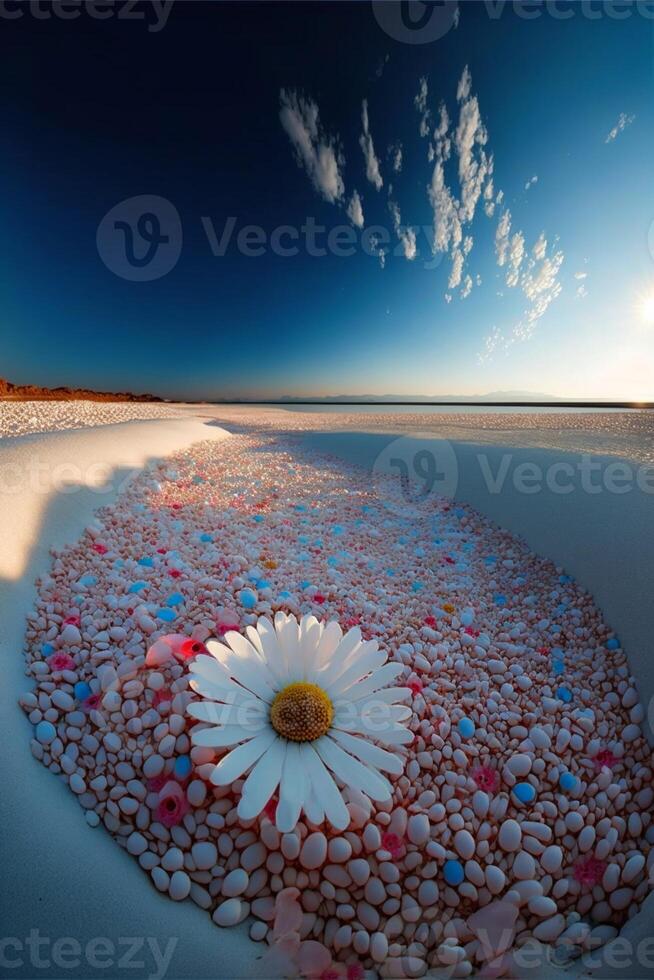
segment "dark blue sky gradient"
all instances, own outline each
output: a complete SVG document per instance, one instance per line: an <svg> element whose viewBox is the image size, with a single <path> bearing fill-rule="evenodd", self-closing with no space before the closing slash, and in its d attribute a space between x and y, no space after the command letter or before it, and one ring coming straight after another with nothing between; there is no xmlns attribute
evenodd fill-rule
<svg viewBox="0 0 654 980"><path fill-rule="evenodd" d="M369 3L235 4L178 2L162 32L121 20L0 20L2 192L0 196L0 375L14 381L150 391L183 398L340 392L469 393L501 389L527 389L571 396L653 397L653 382L630 377L654 341L633 318L637 296L652 290L654 270L646 239L654 213L652 95L652 23L633 11L626 20L553 19L521 20L509 8L493 21L482 3L463 3L459 28L433 44L407 45L391 40L377 24ZM361 193L367 223L391 224L383 192L366 182L359 139L361 99L368 98L371 130L386 183L391 180L406 223L428 226L432 218L425 191L431 175L413 101L421 74L428 77L432 110L444 98L453 116L457 81L468 64L495 159L495 180L530 244L542 229L565 251L561 294L541 320L533 339L482 365L476 357L491 327L510 327L521 305L503 289L492 250L497 218L476 217L470 266L483 280L468 299L445 304L448 263L426 270L427 240L419 236L419 259L389 256L383 270L373 256L244 257L232 244L224 258L212 256L200 219L210 215L219 234L228 215L271 231L281 224L300 225L308 215L327 227L346 223L344 211L322 200L297 164L279 120L279 89L297 87L317 102L323 127L341 138L346 190ZM174 203L183 221L184 245L180 261L167 276L152 282L126 282L104 267L95 245L100 219L119 201L139 194L159 194ZM395 178L386 162L386 146L398 138L404 145L404 170ZM621 112L636 114L635 122L608 146L603 140ZM588 297L582 302L575 297L574 271L588 270ZM524 182L538 173L539 183L525 193ZM375 72L388 54L380 79Z"/></svg>

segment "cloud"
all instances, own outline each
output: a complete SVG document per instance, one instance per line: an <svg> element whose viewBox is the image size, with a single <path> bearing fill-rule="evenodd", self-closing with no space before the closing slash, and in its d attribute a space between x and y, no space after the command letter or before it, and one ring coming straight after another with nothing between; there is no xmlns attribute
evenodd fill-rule
<svg viewBox="0 0 654 980"><path fill-rule="evenodd" d="M507 208L502 213L497 225L495 237L495 249L498 267L504 266L507 259L509 247L509 240L511 225L511 211Z"/></svg>
<svg viewBox="0 0 654 980"><path fill-rule="evenodd" d="M583 299L587 297L588 293L587 287L583 283L577 288L575 296L579 299Z"/></svg>
<svg viewBox="0 0 654 980"><path fill-rule="evenodd" d="M587 272L575 272L573 277L577 280L583 280L587 278L588 274Z"/></svg>
<svg viewBox="0 0 654 980"><path fill-rule="evenodd" d="M534 185L538 182L539 176L535 175L528 179L524 186L524 190L527 191Z"/></svg>
<svg viewBox="0 0 654 980"><path fill-rule="evenodd" d="M298 165L304 168L318 193L331 204L341 200L344 194L344 185L341 173L344 161L336 140L324 133L320 124L318 107L314 101L295 92L282 89L280 93L280 121L293 147Z"/></svg>
<svg viewBox="0 0 654 980"><path fill-rule="evenodd" d="M457 101L461 102L469 98L471 87L471 74L467 65L466 64L457 87L457 91L456 95Z"/></svg>
<svg viewBox="0 0 654 980"><path fill-rule="evenodd" d="M628 114L621 112L616 123L609 132L605 139L605 143L609 143L615 140L619 134L635 121L635 114Z"/></svg>
<svg viewBox="0 0 654 980"><path fill-rule="evenodd" d="M510 244L508 248L508 267L506 277L506 285L509 287L514 287L518 285L520 274L520 269L525 253L525 241L522 232L518 231L511 236Z"/></svg>
<svg viewBox="0 0 654 980"><path fill-rule="evenodd" d="M435 252L445 252L457 250L462 240L462 228L457 204L445 181L443 161L438 159L434 167L431 183L428 189L428 197L433 210L433 229L434 233L433 246Z"/></svg>
<svg viewBox="0 0 654 980"><path fill-rule="evenodd" d="M484 184L492 173L493 165L482 148L488 140L487 132L482 122L477 97L466 97L462 103L455 138L455 146L458 158L458 171L461 194L462 217L466 222L473 219L478 201ZM470 92L469 73L467 67L459 85L459 91ZM467 72L466 85L462 84Z"/></svg>
<svg viewBox="0 0 654 980"><path fill-rule="evenodd" d="M452 265L448 282L448 289L452 289L457 287L461 284L464 262L464 256L462 251L457 248L452 254Z"/></svg>
<svg viewBox="0 0 654 980"><path fill-rule="evenodd" d="M380 246L380 240L378 236L372 235L370 239L370 247L372 254L377 256L379 260L382 270L385 266L386 254L386 250Z"/></svg>
<svg viewBox="0 0 654 980"><path fill-rule="evenodd" d="M402 169L403 157L403 150L401 142L397 142L389 145L387 153L391 161L391 165L394 173L400 173Z"/></svg>
<svg viewBox="0 0 654 980"><path fill-rule="evenodd" d="M473 286L473 281L471 275L467 274L464 280L463 287L460 293L461 300L467 298L470 294L472 290Z"/></svg>
<svg viewBox="0 0 654 980"><path fill-rule="evenodd" d="M376 78L380 79L384 71L386 65L390 59L390 55L387 53L380 61L377 68L375 72Z"/></svg>
<svg viewBox="0 0 654 980"><path fill-rule="evenodd" d="M548 250L548 243L543 231L537 238L528 255L525 249L524 236L519 231L510 238L510 212L504 211L498 223L498 231L502 225L502 233L499 237L500 245L498 250L498 232L496 236L496 252L498 256L498 265L508 264L506 285L519 286L528 304L518 322L507 332L495 326L485 340L482 350L478 355L478 360L483 363L490 359L498 350L508 351L514 343L530 340L540 319L544 316L552 302L560 295L562 288L559 277L565 254L555 244Z"/></svg>
<svg viewBox="0 0 654 980"><path fill-rule="evenodd" d="M346 210L347 215L354 226L361 229L364 225L364 217L362 207L361 199L356 189L355 189Z"/></svg>
<svg viewBox="0 0 654 980"><path fill-rule="evenodd" d="M419 90L414 99L414 105L421 116L419 131L421 137L429 136L431 114L427 106L428 88L426 77L420 77Z"/></svg>
<svg viewBox="0 0 654 980"><path fill-rule="evenodd" d="M415 231L411 228L402 226L401 221L401 215L399 207L395 201L389 200L388 205L392 218L395 231L401 244L403 253L405 258L410 261L416 257L417 253L417 244Z"/></svg>
<svg viewBox="0 0 654 980"><path fill-rule="evenodd" d="M492 154L487 154L484 148L488 140L488 134L482 120L478 100L472 93L472 79L467 65L457 85L457 100L459 104L459 116L454 134L450 135L450 119L445 104L439 106L439 120L433 132L433 144L430 144L429 159L435 162L428 193L434 216L433 252L448 252L451 260L450 289L461 284L466 259L472 248L472 236L466 236L466 247L462 249L463 227L473 222L480 199L487 216L492 217L495 207L493 180L494 162ZM459 186L458 195L454 194L446 180L445 165L453 150L456 159ZM416 100L417 107L426 109L426 82Z"/></svg>
<svg viewBox="0 0 654 980"><path fill-rule="evenodd" d="M541 260L545 257L547 249L547 240L543 231L541 232L532 249L532 255L535 260Z"/></svg>
<svg viewBox="0 0 654 980"><path fill-rule="evenodd" d="M362 103L362 124L363 130L359 142L363 152L366 164L366 175L368 179L375 187L379 191L383 185L383 181L369 128L368 105L365 98Z"/></svg>

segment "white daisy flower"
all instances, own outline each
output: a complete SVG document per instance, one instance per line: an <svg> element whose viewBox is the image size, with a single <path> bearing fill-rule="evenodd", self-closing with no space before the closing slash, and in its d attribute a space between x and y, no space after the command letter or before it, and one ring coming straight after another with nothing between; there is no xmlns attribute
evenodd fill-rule
<svg viewBox="0 0 654 980"><path fill-rule="evenodd" d="M410 696L409 688L387 688L405 668L400 663L388 663L376 640L364 641L358 627L344 634L335 620L325 625L309 614L299 621L278 611L273 624L266 616L259 619L256 628L247 627L247 638L234 630L225 634L226 645L214 639L206 643L211 656L200 655L191 662L191 688L205 699L188 705L190 716L212 727L195 727L190 738L195 745L230 750L217 764L211 777L214 785L229 785L249 771L238 806L238 817L248 821L260 814L279 786L276 825L281 832L291 832L303 811L315 826L327 819L339 831L348 827L350 817L337 783L364 793L375 802L390 800L393 788L382 772L397 776L403 774L403 760L385 748L411 743L414 734L400 723L410 717L411 709L398 703Z"/></svg>

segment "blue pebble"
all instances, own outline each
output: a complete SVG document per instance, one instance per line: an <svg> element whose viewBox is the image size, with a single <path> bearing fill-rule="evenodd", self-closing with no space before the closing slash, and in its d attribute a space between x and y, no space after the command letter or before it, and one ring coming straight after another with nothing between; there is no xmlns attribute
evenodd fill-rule
<svg viewBox="0 0 654 980"><path fill-rule="evenodd" d="M295 510L298 512L304 512L307 510L306 506L301 504L297 504L296 506L295 504Z"/></svg>
<svg viewBox="0 0 654 980"><path fill-rule="evenodd" d="M52 644L48 643L44 643L41 648L42 656L46 657L54 653L55 648Z"/></svg>
<svg viewBox="0 0 654 980"><path fill-rule="evenodd" d="M464 878L464 870L461 864L458 860L449 860L445 862L443 872L446 883L454 888L461 884Z"/></svg>
<svg viewBox="0 0 654 980"><path fill-rule="evenodd" d="M184 779L190 774L192 766L190 756L184 755L185 756L180 756L175 760L174 767L174 774L177 778Z"/></svg>
<svg viewBox="0 0 654 980"><path fill-rule="evenodd" d="M279 599L285 599L283 600L289 599L291 598L291 594L288 590L284 590L279 593Z"/></svg>
<svg viewBox="0 0 654 980"><path fill-rule="evenodd" d="M475 731L475 727L474 722L470 719L464 716L458 723L458 730L462 737L468 739L474 735Z"/></svg>
<svg viewBox="0 0 654 980"><path fill-rule="evenodd" d="M497 594L493 596L493 600L497 606L504 607L507 603L507 599L505 595L501 594Z"/></svg>
<svg viewBox="0 0 654 980"><path fill-rule="evenodd" d="M36 726L35 732L37 740L42 744L50 744L55 739L57 734L54 725L48 721L42 720Z"/></svg>
<svg viewBox="0 0 654 980"><path fill-rule="evenodd" d="M262 578L262 579L257 580L256 584L256 588L260 590L271 587L271 583L267 580Z"/></svg>
<svg viewBox="0 0 654 980"><path fill-rule="evenodd" d="M154 561L152 557L148 556L144 556L138 560L138 564L145 567L153 567Z"/></svg>
<svg viewBox="0 0 654 980"><path fill-rule="evenodd" d="M559 660L554 660L552 663L552 669L555 676L562 675L565 671L565 665L563 661Z"/></svg>
<svg viewBox="0 0 654 980"><path fill-rule="evenodd" d="M422 590L424 586L423 587L423 583L419 581L416 581L412 583L412 591L414 592L418 592Z"/></svg>
<svg viewBox="0 0 654 980"><path fill-rule="evenodd" d="M137 581L132 584L127 592L134 594L139 592L144 589L148 587L148 583L144 581Z"/></svg>
<svg viewBox="0 0 654 980"><path fill-rule="evenodd" d="M257 595L252 589L244 588L238 594L239 600L244 608L249 609L255 608L257 601Z"/></svg>
<svg viewBox="0 0 654 980"><path fill-rule="evenodd" d="M520 802L527 804L532 802L536 796L536 792L533 786L527 782L522 782L515 785L513 789L513 793Z"/></svg>
<svg viewBox="0 0 654 980"><path fill-rule="evenodd" d="M209 542L213 542L213 537L211 534L207 533L203 533L199 535L199 540L204 543Z"/></svg>
<svg viewBox="0 0 654 980"><path fill-rule="evenodd" d="M260 514L258 514L254 516L254 521L257 523L262 523L264 520L264 516Z"/></svg>
<svg viewBox="0 0 654 980"><path fill-rule="evenodd" d="M156 611L156 617L166 622L172 622L177 618L177 614L173 610L169 608L161 608Z"/></svg>
<svg viewBox="0 0 654 980"><path fill-rule="evenodd" d="M180 519L172 521L172 527L175 532L181 532L184 527L184 522Z"/></svg>
<svg viewBox="0 0 654 980"><path fill-rule="evenodd" d="M82 586L87 587L93 586L97 583L97 579L95 576L88 574L89 575L84 575L78 580L78 584Z"/></svg>
<svg viewBox="0 0 654 980"><path fill-rule="evenodd" d="M608 640L606 644L606 648L610 650L614 650L619 649L620 645L618 639L613 637Z"/></svg>
<svg viewBox="0 0 654 980"><path fill-rule="evenodd" d="M335 535L340 535L344 533L344 529L342 526L338 525L334 525L332 529L332 533Z"/></svg>
<svg viewBox="0 0 654 980"><path fill-rule="evenodd" d="M78 701L82 701L91 696L92 692L90 685L87 682L81 681L74 684L74 693L75 697Z"/></svg>
<svg viewBox="0 0 654 980"><path fill-rule="evenodd" d="M556 695L562 702L568 703L572 701L572 693L566 686L561 686L556 690Z"/></svg>
<svg viewBox="0 0 654 980"><path fill-rule="evenodd" d="M166 603L167 606L175 606L180 604L185 601L184 596L180 593L173 593L167 598Z"/></svg>
<svg viewBox="0 0 654 980"><path fill-rule="evenodd" d="M571 773L565 772L561 774L559 781L559 785L562 791L567 792L572 792L575 788L577 784L577 778Z"/></svg>

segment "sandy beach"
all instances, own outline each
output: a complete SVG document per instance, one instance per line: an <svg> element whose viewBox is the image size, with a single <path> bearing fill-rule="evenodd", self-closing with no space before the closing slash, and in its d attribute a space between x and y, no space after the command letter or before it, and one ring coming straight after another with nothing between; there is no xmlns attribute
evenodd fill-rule
<svg viewBox="0 0 654 980"><path fill-rule="evenodd" d="M207 513L206 549L215 557L238 554L239 535L247 543L245 570L269 559L272 566L248 586L247 575L233 595L253 587L257 613L278 602L282 592L288 609L366 623L383 642L391 621L410 621L404 607L408 589L419 620L434 618L421 642L448 643L482 587L492 603L467 624L471 632L498 632L516 573L505 571L489 586L460 549L458 522L465 520L484 547L515 548L527 566L545 630L582 600L594 612L575 628L592 630L598 658L614 685L634 676L643 710L639 717L629 696L621 725L644 725L654 688L653 649L648 612L648 585L653 570L651 496L635 478L651 456L648 416L601 417L547 416L547 422L486 416L479 420L424 417L396 420L352 413L347 416L200 406L174 406L174 418L126 421L122 405L112 422L111 408L103 404L72 419L26 413L23 434L19 418L10 422L12 438L1 441L3 483L0 645L9 681L3 690L3 776L22 791L2 800L5 827L11 841L4 888L29 864L37 870L11 889L11 935L24 938L36 924L45 937L75 936L83 946L91 937L108 936L117 950L121 936L151 937L142 946L143 975L245 977L271 975L271 961L261 959L266 947L250 941L246 922L228 932L219 930L204 909L157 894L142 867L110 838L125 836L120 822L107 828L86 826L83 810L95 807L78 792L81 809L63 779L42 771L30 752L30 725L16 703L30 691L21 650L25 648L31 668L67 645L58 642L79 596L84 609L84 576L98 577L106 559L130 562L130 582L146 542L119 536L127 512L138 527L141 500L150 514L167 507L164 523L151 525L162 541L146 538L148 555L156 543L174 553L178 505L197 536L198 514ZM212 615L203 614L201 575L188 567L190 539L183 537L183 562L154 557L140 572L159 592L133 626L145 651L160 635L196 626L203 641L216 605L229 606L225 584L209 597ZM391 452L410 463L424 450L443 462L443 443L455 454L455 506L443 512L431 485L424 505L388 489L389 470L379 463ZM423 599L432 565L418 553L424 537L412 544L411 531L429 527L439 512L448 560L438 559L438 589L453 591L452 612ZM307 541L286 539L283 522L303 521L323 495L346 537L327 549L307 532ZM635 945L650 932L651 897L633 917L649 890L646 879L637 879L626 900L631 918L621 933ZM580 695L594 673L584 660L587 637L576 639L566 624L563 643L548 634L547 647L565 647L568 668ZM401 535L394 553L384 541L357 539L356 519L341 491L364 495L371 528ZM620 853L649 853L651 802L645 793L632 849L620 839ZM594 976L648 976L649 968L628 963L621 969L605 959L590 972ZM166 603L190 572L197 605L180 609ZM563 463L573 466L573 491L561 494L546 473ZM620 457L633 467L631 492L614 492L614 467ZM347 565L359 547L383 564L352 577ZM618 911L598 896L584 902L583 915L595 907L607 923ZM265 533L278 508L269 491L284 500L278 540ZM301 582L285 561L308 562L317 581ZM629 765L642 769L650 753L646 740L635 734L636 758ZM604 737L619 759L630 754L614 727ZM624 650L629 671L612 679L611 658ZM585 785L591 778L574 754L564 761ZM233 519L213 541L213 522L230 507ZM542 470L540 491L525 479L524 463ZM592 484L584 484L579 461L593 453ZM97 507L119 507L108 524L93 515ZM382 585L385 593L376 609L370 603L370 588ZM49 607L54 571L61 613ZM412 957L410 969L419 971L420 950L395 955ZM118 593L124 586L120 565L111 580ZM31 976L34 971L27 961L10 975ZM180 575L161 582L165 562ZM571 895L560 889L562 906L569 914ZM580 948L575 970L592 955ZM240 603L239 616L248 617L249 599ZM157 623L157 608L175 611ZM87 976L87 964L65 975ZM598 699L584 696L585 707L592 711ZM455 709L471 714L472 703L462 702ZM91 541L99 545L82 568ZM459 752L467 749L447 727ZM360 583L361 599L352 593L352 581ZM38 427L81 431L34 432ZM544 976L542 963L531 968L533 975ZM498 479L507 456L506 473L499 488ZM538 675L537 660L524 662ZM61 554L53 567L50 548ZM91 633L81 647L93 648ZM479 682L473 663L469 680Z"/></svg>

